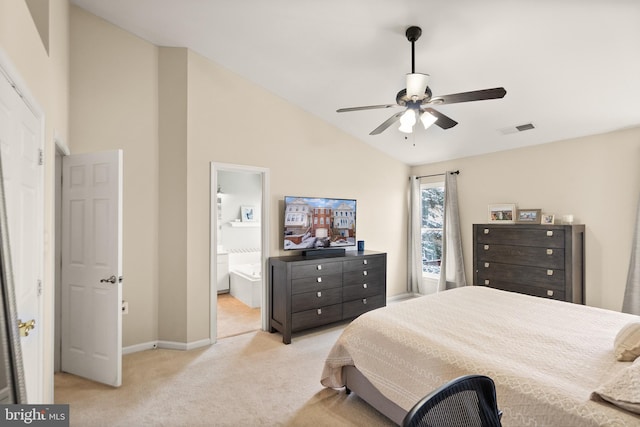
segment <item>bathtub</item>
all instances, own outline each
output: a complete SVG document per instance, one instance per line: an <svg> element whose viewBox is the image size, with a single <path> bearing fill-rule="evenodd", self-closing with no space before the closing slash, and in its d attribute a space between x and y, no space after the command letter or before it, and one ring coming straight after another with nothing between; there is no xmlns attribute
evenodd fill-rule
<svg viewBox="0 0 640 427"><path fill-rule="evenodd" d="M230 280L230 294L235 298L252 308L259 308L261 305L262 284L261 271L261 263L255 263L253 264L239 264L230 266L229 276Z"/></svg>

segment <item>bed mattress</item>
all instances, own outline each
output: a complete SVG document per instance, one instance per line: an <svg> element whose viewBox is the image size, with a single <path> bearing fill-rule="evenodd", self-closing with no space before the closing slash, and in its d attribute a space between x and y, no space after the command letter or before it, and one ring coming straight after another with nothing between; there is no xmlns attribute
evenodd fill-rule
<svg viewBox="0 0 640 427"><path fill-rule="evenodd" d="M640 426L640 417L606 402L598 402L590 399L594 390L629 366L630 362L617 362L613 349L613 341L618 331L627 323L638 320L637 316L591 307L497 290L479 285L451 290L398 303L364 314L352 322L338 339L327 357L321 379L323 386L338 388L345 385L341 367L353 365L388 399L407 411L426 394L455 377L473 373L491 376L496 385L499 406L503 413L503 426Z"/></svg>

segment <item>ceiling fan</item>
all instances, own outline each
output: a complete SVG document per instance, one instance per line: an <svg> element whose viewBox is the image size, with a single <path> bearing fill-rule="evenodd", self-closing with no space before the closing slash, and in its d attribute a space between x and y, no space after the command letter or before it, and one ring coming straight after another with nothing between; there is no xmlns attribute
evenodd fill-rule
<svg viewBox="0 0 640 427"><path fill-rule="evenodd" d="M406 30L406 37L411 44L412 52L412 63L411 72L406 77L406 88L399 91L396 97L396 104L388 104L343 108L336 110L340 113L345 112L396 107L407 107L404 111L396 113L372 131L369 135L376 135L381 133L393 124L399 120L400 124L399 130L406 133L411 133L418 118L426 129L434 123L443 129L449 129L459 123L454 120L430 107L428 105L437 105L503 98L506 94L506 90L502 87L438 96L432 96L432 91L428 86L429 74L415 73L415 43L420 37L422 32L420 27L412 26Z"/></svg>

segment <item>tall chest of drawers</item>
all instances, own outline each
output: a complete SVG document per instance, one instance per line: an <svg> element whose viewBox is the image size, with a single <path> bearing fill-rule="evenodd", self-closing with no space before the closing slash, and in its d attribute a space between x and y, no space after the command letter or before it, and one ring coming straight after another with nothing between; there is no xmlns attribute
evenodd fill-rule
<svg viewBox="0 0 640 427"><path fill-rule="evenodd" d="M367 311L386 305L386 254L372 251L359 252L347 251L345 256L326 258L307 258L300 256L273 257L269 259L269 291L270 295L269 312L270 332L282 332L284 344L290 344L292 333L343 320L354 318Z"/></svg>
<svg viewBox="0 0 640 427"><path fill-rule="evenodd" d="M473 250L474 284L543 297L583 304L584 300L584 239L585 229L584 225L538 225L516 224L473 224Z"/></svg>

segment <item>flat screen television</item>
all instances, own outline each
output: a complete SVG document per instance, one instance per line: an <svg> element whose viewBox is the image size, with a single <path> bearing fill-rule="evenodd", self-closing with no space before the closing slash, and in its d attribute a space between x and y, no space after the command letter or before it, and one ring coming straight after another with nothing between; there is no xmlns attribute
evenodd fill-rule
<svg viewBox="0 0 640 427"><path fill-rule="evenodd" d="M356 199L344 199L309 197L302 197L286 196L284 202L284 250L300 250L330 248L343 248L356 246Z"/></svg>

